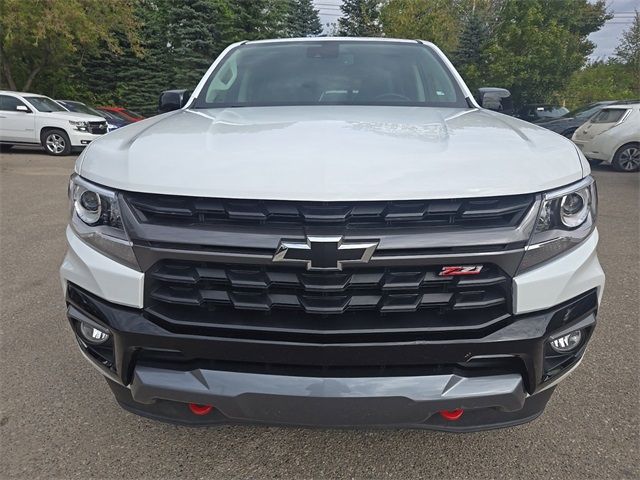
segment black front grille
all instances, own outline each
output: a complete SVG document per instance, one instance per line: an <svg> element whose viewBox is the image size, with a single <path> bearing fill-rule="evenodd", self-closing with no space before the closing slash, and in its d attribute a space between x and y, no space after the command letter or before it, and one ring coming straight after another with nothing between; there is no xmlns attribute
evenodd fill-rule
<svg viewBox="0 0 640 480"><path fill-rule="evenodd" d="M298 268L284 268L273 266L242 266L169 260L161 260L146 274L146 312L169 328L185 333L228 335L286 340L298 339L308 341L310 337L319 336L325 341L365 341L373 336L388 342L394 335L406 339L415 339L426 335L477 336L508 318L510 289L507 275L494 265L484 265L480 274L465 276L439 276L442 266L423 266L400 268L364 267L336 272L316 272Z"/></svg>
<svg viewBox="0 0 640 480"><path fill-rule="evenodd" d="M162 225L248 224L253 225L332 225L362 227L414 226L422 227L453 226L483 228L515 226L520 222L534 201L534 195L524 195L486 198L416 201L344 202L293 202L269 200L238 200L128 193L125 197L141 222Z"/></svg>
<svg viewBox="0 0 640 480"><path fill-rule="evenodd" d="M97 121L99 122L89 122L89 126L88 129L89 133L96 134L103 134L107 133L107 123L105 122L101 122Z"/></svg>

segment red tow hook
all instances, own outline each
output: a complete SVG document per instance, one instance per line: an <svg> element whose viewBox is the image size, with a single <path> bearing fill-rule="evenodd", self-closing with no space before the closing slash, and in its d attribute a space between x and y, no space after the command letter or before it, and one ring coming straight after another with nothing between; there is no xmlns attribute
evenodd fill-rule
<svg viewBox="0 0 640 480"><path fill-rule="evenodd" d="M460 409L448 410L443 410L439 412L442 417L446 420L450 421L454 421L459 420L462 416L464 412L464 410L459 408Z"/></svg>
<svg viewBox="0 0 640 480"><path fill-rule="evenodd" d="M213 410L213 406L209 405L202 405L193 403L189 403L189 408L192 413L199 416L203 416L208 414Z"/></svg>

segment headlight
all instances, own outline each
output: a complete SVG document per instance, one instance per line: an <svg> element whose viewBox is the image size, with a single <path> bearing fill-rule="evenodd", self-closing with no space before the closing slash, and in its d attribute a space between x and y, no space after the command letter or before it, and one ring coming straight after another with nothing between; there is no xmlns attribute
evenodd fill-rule
<svg viewBox="0 0 640 480"><path fill-rule="evenodd" d="M69 122L76 130L83 131L87 131L88 129L88 122L82 121L69 121Z"/></svg>
<svg viewBox="0 0 640 480"><path fill-rule="evenodd" d="M597 212L597 191L594 179L589 176L576 184L544 194L535 228L519 270L521 272L546 261L578 245L590 235L594 229Z"/></svg>
<svg viewBox="0 0 640 480"><path fill-rule="evenodd" d="M125 265L140 270L132 248L132 244L127 235L123 225L118 199L116 192L91 183L74 174L71 178L69 193L71 213L71 220L70 224L75 233L85 242L108 257Z"/></svg>

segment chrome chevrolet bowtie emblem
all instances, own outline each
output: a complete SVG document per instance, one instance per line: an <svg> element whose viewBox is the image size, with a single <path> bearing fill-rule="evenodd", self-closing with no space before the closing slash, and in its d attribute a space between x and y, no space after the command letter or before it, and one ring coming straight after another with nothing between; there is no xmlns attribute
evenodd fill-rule
<svg viewBox="0 0 640 480"><path fill-rule="evenodd" d="M306 242L282 240L279 245L273 257L273 262L305 263L308 270L341 270L344 263L365 263L370 260L379 242L344 242L342 236L307 236Z"/></svg>

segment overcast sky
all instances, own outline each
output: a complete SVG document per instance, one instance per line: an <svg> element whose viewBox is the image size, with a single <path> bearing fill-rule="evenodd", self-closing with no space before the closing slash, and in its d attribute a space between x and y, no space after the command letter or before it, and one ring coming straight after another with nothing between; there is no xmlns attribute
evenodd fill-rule
<svg viewBox="0 0 640 480"><path fill-rule="evenodd" d="M634 9L640 9L640 0L607 0L608 9L614 14L614 18L606 23L601 30L591 35L590 39L597 45L591 59L603 59L612 55L620 39L621 33L631 25L633 19ZM336 22L340 15L340 11L339 7L343 0L313 0L316 6L320 11L320 15L323 25L330 23Z"/></svg>

